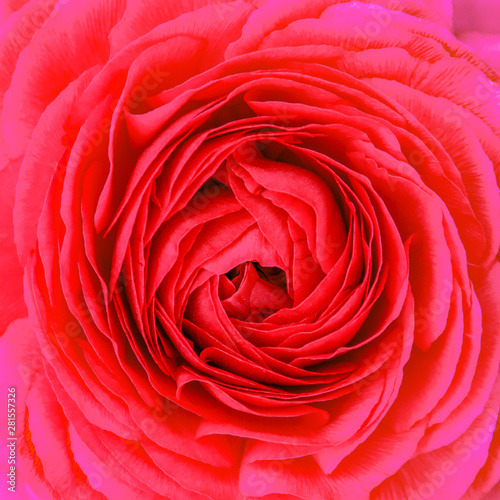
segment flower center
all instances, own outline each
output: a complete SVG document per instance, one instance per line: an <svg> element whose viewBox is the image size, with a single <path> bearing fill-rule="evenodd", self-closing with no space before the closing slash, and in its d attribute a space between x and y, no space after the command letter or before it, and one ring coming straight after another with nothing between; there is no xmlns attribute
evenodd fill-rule
<svg viewBox="0 0 500 500"><path fill-rule="evenodd" d="M286 273L279 268L262 266L257 262L245 262L235 267L219 279L219 297L228 317L244 321L260 323L280 309L293 306L293 302L288 293Z"/></svg>

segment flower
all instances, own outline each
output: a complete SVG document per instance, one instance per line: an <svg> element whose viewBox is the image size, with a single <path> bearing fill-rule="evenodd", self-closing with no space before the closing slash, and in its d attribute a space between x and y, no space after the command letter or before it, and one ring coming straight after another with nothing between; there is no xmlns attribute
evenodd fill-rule
<svg viewBox="0 0 500 500"><path fill-rule="evenodd" d="M3 291L2 380L15 394L15 488L31 498L95 499L360 499L483 498L499 489L499 256L500 75L450 32L452 18L449 2L400 1L262 0L160 2L155 0L44 1L27 3L10 15L3 29L1 144L3 267L9 269Z"/></svg>

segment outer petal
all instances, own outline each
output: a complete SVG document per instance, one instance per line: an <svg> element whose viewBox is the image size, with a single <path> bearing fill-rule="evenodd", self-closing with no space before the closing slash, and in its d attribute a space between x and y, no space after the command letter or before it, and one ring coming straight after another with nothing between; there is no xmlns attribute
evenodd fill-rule
<svg viewBox="0 0 500 500"><path fill-rule="evenodd" d="M48 499L82 498L96 500L104 500L108 498L100 491L106 491L107 485L115 483L113 491L121 492L124 498L156 498L156 496L144 496L143 492L117 478L106 480L106 473L98 468L99 460L93 453L83 447L63 411L47 377L45 369L46 358L41 353L37 339L27 318L12 323L6 333L0 340L0 379L3 387L16 387L16 431L17 435L16 492L21 493L21 498L35 499L39 498ZM2 456L2 469L7 463L6 458ZM86 474L90 470L92 474Z"/></svg>
<svg viewBox="0 0 500 500"><path fill-rule="evenodd" d="M227 15L236 11L242 8L243 4L248 4L256 7L268 0L248 0L244 1L240 0L235 1L227 0L184 0L180 2L160 2L156 0L139 0L132 2L128 2L123 18L117 24L110 34L111 56L116 53L128 44L148 33L156 27L171 20L176 19L184 14L188 13L206 6L213 5L215 14L220 22L225 22Z"/></svg>
<svg viewBox="0 0 500 500"><path fill-rule="evenodd" d="M482 500L497 500L500 496L500 482L492 489L490 491Z"/></svg>
<svg viewBox="0 0 500 500"><path fill-rule="evenodd" d="M43 360L38 347L38 343L27 319L23 319L12 323L0 340L0 379L3 388L14 387L16 396L16 464L16 490L25 493L26 479L30 486L40 497L50 499L60 497L45 478L43 474L43 468L39 462L39 458L31 440L31 434L27 427L29 420L29 411L26 405L26 398L29 388L33 382L43 379L48 386L43 370ZM8 460L3 456L5 452L2 445L1 466L3 475Z"/></svg>
<svg viewBox="0 0 500 500"><path fill-rule="evenodd" d="M63 89L84 72L90 68L101 65L107 61L109 53L109 44L108 37L110 29L121 15L123 8L121 0L104 3L93 0L80 4L71 2L61 6L56 16L51 17L35 35L27 47L22 51L13 74L10 88L6 93L1 121L2 131L10 158L17 158L24 154L34 129L46 107L56 98ZM82 52L81 47L87 48Z"/></svg>
<svg viewBox="0 0 500 500"><path fill-rule="evenodd" d="M0 112L3 107L4 96L10 85L14 71L18 61L19 55L30 42L37 31L54 11L53 11L56 0L34 0L27 3L12 15L10 15L9 2L2 2L0 9L0 26L2 23L2 15L8 16L5 24L0 30ZM7 148L4 135L0 133L0 170L4 167L8 159Z"/></svg>
<svg viewBox="0 0 500 500"><path fill-rule="evenodd" d="M16 189L18 165L14 162L6 168L0 171L0 267L2 270L2 285L0 288L0 335L4 332L7 327L13 320L26 315L26 309L23 296L23 272L18 259L16 249L14 242L14 231L12 218L15 193Z"/></svg>
<svg viewBox="0 0 500 500"><path fill-rule="evenodd" d="M452 444L414 458L405 464L396 474L385 481L373 493L373 499L411 498L418 497L438 499L481 498L477 494L463 497L483 467L487 463L490 446L495 446L492 442L495 429L498 418L499 404L497 390L493 394L481 415L476 419L471 427L457 440Z"/></svg>
<svg viewBox="0 0 500 500"><path fill-rule="evenodd" d="M451 29L453 22L453 0L424 0L423 3L427 5L430 9L434 9L435 11L443 21L443 24Z"/></svg>
<svg viewBox="0 0 500 500"><path fill-rule="evenodd" d="M13 13L22 8L23 5L29 1L27 0L4 0L0 5L0 27L9 20L10 17Z"/></svg>
<svg viewBox="0 0 500 500"><path fill-rule="evenodd" d="M460 34L457 38L466 43L474 49L480 57L484 59L493 69L500 73L500 34L490 34L472 31L468 31Z"/></svg>

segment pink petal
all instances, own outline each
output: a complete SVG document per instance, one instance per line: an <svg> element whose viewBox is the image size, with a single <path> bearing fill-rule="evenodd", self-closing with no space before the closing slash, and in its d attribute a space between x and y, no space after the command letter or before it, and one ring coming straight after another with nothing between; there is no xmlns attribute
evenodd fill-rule
<svg viewBox="0 0 500 500"><path fill-rule="evenodd" d="M26 0L5 0L0 6L0 28L2 28L5 23L7 23L13 14L22 9L25 4L35 4L38 2Z"/></svg>
<svg viewBox="0 0 500 500"><path fill-rule="evenodd" d="M14 386L16 390L17 451L18 455L17 465L20 472L37 494L44 498L52 498L58 491L73 495L77 488L81 488L82 492L90 498L97 500L104 500L88 484L86 478L74 462L66 439L67 421L47 379L44 368L44 358L41 354L38 343L28 320L24 319L14 322L0 339L0 364L1 368L0 379L4 386ZM24 485L18 483L17 487L22 490Z"/></svg>
<svg viewBox="0 0 500 500"><path fill-rule="evenodd" d="M471 48L495 70L500 73L500 34L492 34L475 31L466 31L458 35L459 39L470 46Z"/></svg>
<svg viewBox="0 0 500 500"><path fill-rule="evenodd" d="M23 293L23 272L17 254L14 242L13 209L17 182L19 162L13 162L0 171L0 264L2 271L2 284L0 291L0 336L12 321L26 315L26 308Z"/></svg>
<svg viewBox="0 0 500 500"><path fill-rule="evenodd" d="M205 11L204 17L216 16L220 22L226 23L228 15L240 12L244 13L247 9L258 2L254 1L242 1L235 3L230 0L217 1L209 0L184 0L180 2L159 2L155 0L138 0L133 2L128 2L123 17L111 31L110 37L111 55L115 54L128 44L148 33L159 25L175 19L189 12L208 7Z"/></svg>
<svg viewBox="0 0 500 500"><path fill-rule="evenodd" d="M272 33L284 29L296 21L318 19L331 7L332 12L343 9L346 2L332 2L328 0L311 0L306 3L301 0L270 0L261 8L256 11L250 18L242 33L242 37L231 45L226 53L226 59L258 49L264 39ZM390 24L394 15L400 11L411 14L422 19L432 20L450 27L451 8L449 0L436 1L430 0L408 0L397 2L393 2L389 0L379 0L375 1L365 0L361 5L347 2L347 9L353 8L357 12L368 14L371 9L367 9L364 4L374 4L382 7L383 12L379 18L373 17L368 20L380 29ZM314 30L310 33L314 36ZM362 26L361 31L366 27ZM392 9L387 12L388 8Z"/></svg>
<svg viewBox="0 0 500 500"><path fill-rule="evenodd" d="M500 496L500 482L499 482L480 500L497 500Z"/></svg>
<svg viewBox="0 0 500 500"><path fill-rule="evenodd" d="M453 443L428 453L417 456L408 461L396 474L385 481L372 493L374 499L401 498L411 498L415 495L441 500L452 498L461 498L473 483L477 475L488 460L489 447L492 440L498 417L499 407L498 388L493 394L483 411L466 432Z"/></svg>
<svg viewBox="0 0 500 500"><path fill-rule="evenodd" d="M108 58L109 48L108 35L110 29L120 15L122 1L118 0L104 4L95 0L80 5L72 2L61 5L56 16L51 17L43 26L32 41L19 56L9 89L6 93L1 125L10 158L17 158L25 152L34 128L38 122L42 113L64 88L88 69L103 64ZM84 52L80 51L81 46L88 47ZM73 40L72 44L68 44L65 40ZM37 80L37 85L33 85L33 79Z"/></svg>
<svg viewBox="0 0 500 500"><path fill-rule="evenodd" d="M463 500L473 500L477 498L481 498L493 488L500 483L500 427L498 424L498 420L492 419L490 426L494 428L493 438L489 448L487 461L476 477L473 483L463 498ZM496 388L493 395L500 404L500 384L497 379Z"/></svg>

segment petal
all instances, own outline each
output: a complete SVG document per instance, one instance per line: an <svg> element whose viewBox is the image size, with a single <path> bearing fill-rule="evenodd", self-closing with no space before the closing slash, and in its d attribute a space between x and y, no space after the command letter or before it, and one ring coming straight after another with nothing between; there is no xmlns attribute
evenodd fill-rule
<svg viewBox="0 0 500 500"><path fill-rule="evenodd" d="M23 292L23 271L18 258L14 241L13 210L17 181L18 162L13 162L6 168L0 171L0 267L2 271L2 285L0 289L0 308L2 312L0 318L0 336L12 321L26 315L26 310Z"/></svg>
<svg viewBox="0 0 500 500"><path fill-rule="evenodd" d="M483 411L466 432L452 444L413 458L404 465L396 474L385 481L373 492L373 499L408 498L420 497L441 500L452 498L462 498L475 479L478 473L488 460L489 450L498 417L499 409L498 386Z"/></svg>
<svg viewBox="0 0 500 500"><path fill-rule="evenodd" d="M35 246L38 221L52 177L60 173L66 159L67 149L62 140L54 140L54 136L62 139L65 135L63 126L70 114L73 107L95 73L92 69L67 86L55 100L50 103L36 125L19 173L19 178L14 215L15 223L16 242L21 262L25 263L29 253Z"/></svg>
<svg viewBox="0 0 500 500"><path fill-rule="evenodd" d="M489 448L487 461L476 477L473 483L462 500L473 500L477 498L481 498L499 483L500 485L500 427L498 419L492 419L491 426L495 428L492 441ZM496 389L494 396L497 400L497 404L500 403L500 387L499 378L497 378Z"/></svg>
<svg viewBox="0 0 500 500"><path fill-rule="evenodd" d="M482 498L482 500L497 500L500 496L500 482L498 482L488 493L487 495Z"/></svg>
<svg viewBox="0 0 500 500"><path fill-rule="evenodd" d="M185 0L181 2L158 2L158 0L140 0L132 2L128 2L123 17L111 31L110 35L111 55L115 54L124 47L138 38L148 33L159 25L178 18L187 13L209 6L220 22L227 22L227 16L238 11L244 11L250 6L260 2L252 1L238 1L224 0L215 2L211 0ZM213 14L205 14L209 17ZM187 23L189 18L185 17Z"/></svg>
<svg viewBox="0 0 500 500"><path fill-rule="evenodd" d="M336 11L337 4L347 3L333 0L313 0L306 2L302 0L271 0L253 14L245 27L239 40L231 45L226 53L226 59L257 50L264 39L274 31L282 30L298 20L319 19L330 6ZM369 22L373 24L379 30L391 23L394 12L401 11L411 14L422 19L432 20L449 26L450 16L450 10L449 0L438 1L428 0L403 0L396 2L389 0L363 0L360 7L368 13L372 8L363 4L378 4L390 9L378 18L374 16ZM356 2L346 2L357 7Z"/></svg>
<svg viewBox="0 0 500 500"><path fill-rule="evenodd" d="M453 0L423 0L423 3L431 10L433 9L446 27L451 29L453 22L453 14L454 10L453 5Z"/></svg>
<svg viewBox="0 0 500 500"><path fill-rule="evenodd" d="M482 311L482 327L483 331L480 340L480 352L472 382L468 389L467 395L445 420L430 427L419 446L419 450L433 450L448 444L457 439L470 427L474 420L481 412L490 397L498 372L500 353L500 338L498 334L500 324L499 289L497 284L500 278L500 261L487 273L486 277L476 284L476 291Z"/></svg>
<svg viewBox="0 0 500 500"><path fill-rule="evenodd" d="M461 41L467 44L483 59L495 70L500 73L500 34L491 34L473 31L466 31L466 32L459 34L458 37Z"/></svg>
<svg viewBox="0 0 500 500"><path fill-rule="evenodd" d="M57 0L34 0L28 2L12 15L11 15L3 28L0 32L0 59L2 62L0 69L0 111L3 107L3 98L10 85L13 73L15 69L20 53L30 42L38 30L42 27L46 20L52 13ZM0 168L1 170L6 159L7 148L3 134L0 134L0 160L1 158ZM8 15L10 8L3 1L0 9L0 25L2 24L1 19L2 14ZM5 10L2 12L2 6Z"/></svg>
<svg viewBox="0 0 500 500"><path fill-rule="evenodd" d="M123 0L116 0L104 3L97 0L91 0L82 4L71 2L60 5L56 16L51 17L36 34L32 41L21 53L18 59L9 90L6 93L1 121L2 131L6 141L8 153L11 158L17 158L25 152L34 128L38 122L41 114L65 87L90 68L101 65L107 61L109 53L108 33L121 13ZM83 52L80 47L87 47Z"/></svg>
<svg viewBox="0 0 500 500"><path fill-rule="evenodd" d="M17 466L21 476L27 481L35 493L44 498L59 498L59 492L65 493L71 498L79 487L84 495L96 500L105 500L91 488L78 466L73 460L66 437L67 421L47 379L44 368L44 358L41 354L38 343L28 320L23 319L12 323L6 333L0 340L0 380L4 386L16 388L16 400ZM24 485L18 482L17 487L22 490Z"/></svg>
<svg viewBox="0 0 500 500"><path fill-rule="evenodd" d="M9 20L10 16L14 13L22 8L24 4L28 3L30 0L5 0L0 7L0 27ZM30 2L33 3L35 2Z"/></svg>

